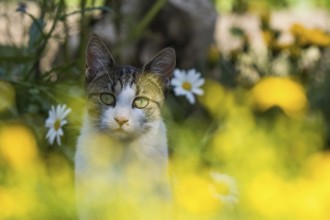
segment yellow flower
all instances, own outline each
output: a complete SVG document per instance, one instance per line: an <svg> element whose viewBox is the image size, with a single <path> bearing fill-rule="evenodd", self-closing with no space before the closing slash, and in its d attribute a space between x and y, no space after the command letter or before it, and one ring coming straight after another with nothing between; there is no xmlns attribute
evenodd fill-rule
<svg viewBox="0 0 330 220"><path fill-rule="evenodd" d="M320 153L312 156L309 160L307 164L307 171L310 173L312 173L314 178L326 180L325 179L330 183L330 173L328 172L330 169L330 153Z"/></svg>
<svg viewBox="0 0 330 220"><path fill-rule="evenodd" d="M26 219L26 218L35 207L37 203L35 195L35 191L33 190L27 188L29 186L27 185L28 186L18 187L20 188L15 187L11 188L7 187L8 188L2 188L0 185L0 204L1 210L0 215L0 219Z"/></svg>
<svg viewBox="0 0 330 220"><path fill-rule="evenodd" d="M264 217L263 219L268 219L272 218L277 219L276 217L290 213L290 205L289 207L291 193L286 184L281 177L277 175L272 171L264 171L257 175L251 182L247 187L248 191L246 192L247 200L246 202L248 203L252 210L256 211Z"/></svg>
<svg viewBox="0 0 330 220"><path fill-rule="evenodd" d="M305 94L304 89L300 84L288 78L284 77L267 77L262 80L252 89L251 94L251 99L253 104L262 111L264 111L272 107L276 106L280 107L283 111L289 115L303 113L307 106L307 99Z"/></svg>
<svg viewBox="0 0 330 220"><path fill-rule="evenodd" d="M180 176L176 177L174 184L174 192L176 201L178 206L182 208L189 213L193 214L210 215L215 213L221 208L221 204L220 199L218 199L216 193L215 195L216 190L210 181L210 180L200 175L192 174L187 174Z"/></svg>
<svg viewBox="0 0 330 220"><path fill-rule="evenodd" d="M206 81L203 87L204 91L204 95L199 97L199 102L209 111L211 115L215 117L219 116L219 113L223 110L224 100L225 102L226 93L224 89L218 82L211 80L206 80Z"/></svg>
<svg viewBox="0 0 330 220"><path fill-rule="evenodd" d="M273 37L272 31L271 33L268 29L267 31L262 31L262 36L267 46L271 46L274 40L274 35Z"/></svg>
<svg viewBox="0 0 330 220"><path fill-rule="evenodd" d="M310 45L308 44L317 45L323 47L325 47L330 46L330 35L318 29L309 29L299 24L293 24L291 28L291 32L296 38L299 44L303 46Z"/></svg>
<svg viewBox="0 0 330 220"><path fill-rule="evenodd" d="M330 195L330 175L329 171L330 167L330 153L317 153L310 157L307 163L305 170L305 174L296 185L299 188L295 188L298 195L295 197L298 197L297 201L294 207L300 215L300 219L330 219L329 207Z"/></svg>
<svg viewBox="0 0 330 220"><path fill-rule="evenodd" d="M33 167L38 160L38 156L37 145L35 138L32 132L26 127L22 125L18 124L12 124L10 125L5 125L0 128L0 154L9 165L16 170L23 171L29 167Z"/></svg>
<svg viewBox="0 0 330 220"><path fill-rule="evenodd" d="M267 47L276 49L277 51L281 51L285 50L290 49L291 45L291 43L287 42L280 42L279 39L278 40L276 36L275 38L275 32L270 30L264 30L266 31L262 31L262 33L261 33Z"/></svg>
<svg viewBox="0 0 330 220"><path fill-rule="evenodd" d="M270 170L266 170L257 174L247 186L246 197L246 201L249 206L263 217L262 219L270 219L268 218L281 219L316 219L325 220L330 218L329 208L330 192L329 183L330 185L330 175L328 171L330 168L330 154L326 153L318 153L313 155L312 155L302 170L301 175L295 178L291 177L290 178L284 177L278 171Z"/></svg>
<svg viewBox="0 0 330 220"><path fill-rule="evenodd" d="M0 112L8 109L14 106L15 100L15 91L11 84L7 83L3 81L0 81Z"/></svg>

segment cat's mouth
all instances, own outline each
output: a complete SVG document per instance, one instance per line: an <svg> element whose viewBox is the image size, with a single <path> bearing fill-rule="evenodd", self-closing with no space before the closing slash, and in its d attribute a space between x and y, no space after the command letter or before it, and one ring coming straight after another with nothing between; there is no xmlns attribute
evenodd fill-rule
<svg viewBox="0 0 330 220"><path fill-rule="evenodd" d="M114 135L122 138L123 137L127 138L126 137L134 136L132 133L126 130L122 127L120 127L113 130Z"/></svg>
<svg viewBox="0 0 330 220"><path fill-rule="evenodd" d="M122 127L120 127L114 130L115 132L124 133L128 134L127 130L126 132Z"/></svg>
<svg viewBox="0 0 330 220"><path fill-rule="evenodd" d="M117 128L113 130L112 131L112 135L113 137L122 141L130 141L136 138L137 137L136 134L130 132L121 127Z"/></svg>

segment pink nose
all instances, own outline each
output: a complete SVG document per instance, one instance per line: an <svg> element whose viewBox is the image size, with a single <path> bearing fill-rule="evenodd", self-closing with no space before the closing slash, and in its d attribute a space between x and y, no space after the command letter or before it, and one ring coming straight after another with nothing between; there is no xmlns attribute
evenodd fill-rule
<svg viewBox="0 0 330 220"><path fill-rule="evenodd" d="M129 121L127 118L123 117L115 117L114 120L121 126Z"/></svg>

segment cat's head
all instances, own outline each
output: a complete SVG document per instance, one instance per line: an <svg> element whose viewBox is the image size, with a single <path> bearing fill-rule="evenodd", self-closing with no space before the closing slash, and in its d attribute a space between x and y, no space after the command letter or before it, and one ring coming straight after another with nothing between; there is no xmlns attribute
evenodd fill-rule
<svg viewBox="0 0 330 220"><path fill-rule="evenodd" d="M171 48L165 48L156 55L140 69L130 66L117 66L110 52L100 38L94 34L88 43L86 55L86 92L88 97L88 101L87 105L90 122L94 128L101 132L104 132L118 139L127 140L136 138L158 125L161 118L161 108L164 102L164 92L170 81L175 65L175 51Z"/></svg>

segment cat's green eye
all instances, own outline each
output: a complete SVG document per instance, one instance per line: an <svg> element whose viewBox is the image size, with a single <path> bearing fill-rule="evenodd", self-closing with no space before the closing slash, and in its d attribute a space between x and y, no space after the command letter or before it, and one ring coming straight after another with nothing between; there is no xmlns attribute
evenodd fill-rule
<svg viewBox="0 0 330 220"><path fill-rule="evenodd" d="M115 105L116 100L114 96L115 95L113 95L109 93L104 93L100 94L100 99L102 102L103 103L106 105Z"/></svg>
<svg viewBox="0 0 330 220"><path fill-rule="evenodd" d="M146 107L149 103L149 99L145 97L138 97L134 99L133 103L133 107L139 108L141 109Z"/></svg>

